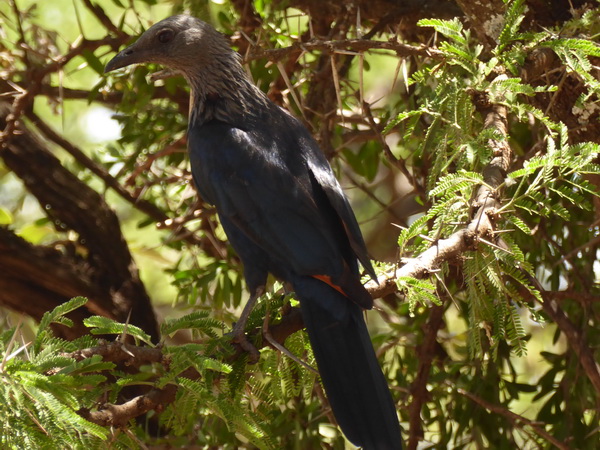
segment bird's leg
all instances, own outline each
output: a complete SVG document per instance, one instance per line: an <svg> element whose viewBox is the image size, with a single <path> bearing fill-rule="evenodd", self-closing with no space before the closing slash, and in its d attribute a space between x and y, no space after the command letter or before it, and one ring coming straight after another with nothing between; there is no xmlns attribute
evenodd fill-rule
<svg viewBox="0 0 600 450"><path fill-rule="evenodd" d="M285 346L277 341L271 334L269 328L270 311L267 310L263 324L262 334L265 339L276 349L294 361L303 366L314 373L318 375L318 371L307 363L299 358L295 355L290 352Z"/></svg>
<svg viewBox="0 0 600 450"><path fill-rule="evenodd" d="M264 287L261 286L252 293L243 310L238 321L236 323L233 329L232 336L233 334L232 342L236 343L244 350L249 353L249 361L252 365L259 361L259 353L257 349L248 339L245 333L245 327L250 314L257 300L264 292Z"/></svg>

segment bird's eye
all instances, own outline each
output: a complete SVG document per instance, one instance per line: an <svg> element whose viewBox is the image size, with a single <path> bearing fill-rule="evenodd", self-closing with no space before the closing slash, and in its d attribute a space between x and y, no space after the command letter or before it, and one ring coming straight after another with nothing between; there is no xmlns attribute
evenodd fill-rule
<svg viewBox="0 0 600 450"><path fill-rule="evenodd" d="M174 35L173 31L169 29L163 29L165 30L161 30L157 35L157 38L160 43L167 43L172 40L172 39Z"/></svg>

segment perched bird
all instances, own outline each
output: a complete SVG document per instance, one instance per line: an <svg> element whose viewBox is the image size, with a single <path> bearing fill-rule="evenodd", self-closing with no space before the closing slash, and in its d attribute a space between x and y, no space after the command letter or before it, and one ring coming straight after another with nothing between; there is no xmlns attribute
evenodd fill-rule
<svg viewBox="0 0 600 450"><path fill-rule="evenodd" d="M208 24L194 17L179 15L163 20L149 28L134 44L117 54L106 66L105 73L135 63L158 63L183 74L191 87L188 145L193 179L202 198L216 207L221 222L231 244L244 263L244 274L251 294L249 305L263 293L268 272L290 284L300 302L302 313L324 388L339 426L351 442L366 449L401 449L401 432L394 403L372 346L362 311L373 307L373 300L360 282L358 261L371 276L375 276L356 218L327 160L306 128L294 117L268 99L252 82L242 67L240 55L230 48L227 39ZM251 306L246 308L234 331L235 336L242 335Z"/></svg>

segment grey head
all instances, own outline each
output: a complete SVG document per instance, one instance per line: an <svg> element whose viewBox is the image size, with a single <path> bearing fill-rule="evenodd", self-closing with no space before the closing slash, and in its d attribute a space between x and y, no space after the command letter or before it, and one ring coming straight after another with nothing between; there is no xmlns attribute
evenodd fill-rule
<svg viewBox="0 0 600 450"><path fill-rule="evenodd" d="M105 67L105 73L133 64L148 63L157 63L183 74L190 85L192 93L190 101L191 123L202 123L214 118L224 121L247 121L263 108L270 105L268 99L252 82L243 68L240 55L230 47L227 39L210 25L196 18L185 15L176 15L160 21L143 33L135 43L118 53Z"/></svg>
<svg viewBox="0 0 600 450"><path fill-rule="evenodd" d="M217 60L236 58L235 53L229 46L227 39L210 25L194 17L186 15L177 15L165 19L155 24L143 33L135 43L118 53L105 67L105 73L133 64L146 63L157 63L183 73L188 79L196 77L202 70Z"/></svg>

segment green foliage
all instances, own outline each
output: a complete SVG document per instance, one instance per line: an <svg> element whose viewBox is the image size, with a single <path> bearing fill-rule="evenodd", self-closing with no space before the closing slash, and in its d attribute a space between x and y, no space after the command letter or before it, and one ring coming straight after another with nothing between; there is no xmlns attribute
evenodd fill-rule
<svg viewBox="0 0 600 450"><path fill-rule="evenodd" d="M600 57L600 47L598 44L588 40L568 38L557 38L544 42L543 45L550 48L557 54L569 71L574 73L581 77L589 90L579 100L579 106L588 100L591 96L600 94L600 84L594 71L593 65L589 58L596 58Z"/></svg>
<svg viewBox="0 0 600 450"><path fill-rule="evenodd" d="M537 46L552 48L567 68L581 79L587 89L578 100L578 106L598 96L598 84L590 59L598 56L598 46L590 40L558 37L551 31L527 35L520 31L525 9L523 1L509 2L504 25L491 58L484 59L481 49L458 21L422 20L421 26L432 27L446 38L438 47L444 54L444 61L424 65L412 75L411 82L424 100L413 111L400 113L388 123L385 133L400 128L404 138L418 137L417 151L412 155L414 167L427 166L427 211L399 234L398 244L408 263L440 239L447 238L467 225L471 219L471 201L480 186L485 184L480 174L493 156L487 142L503 140L476 118L472 94L485 95L491 103L504 105L511 120L526 123L534 120L541 125L539 138L545 149L513 166L501 185L492 189L502 193L495 237L490 243L480 242L476 251L465 254L462 260L443 265L441 274L460 273L466 284L457 286L445 275L428 280L397 279L413 313L420 314L419 304L436 303L450 296L467 322L465 339L469 360L488 361L485 373L491 375L499 365L513 365L507 349L523 359L529 350L531 322L544 326L545 318L537 305L542 302L542 290L568 283L573 290L579 283L556 248L568 239L583 244L597 231L576 229L572 225L576 219L589 224L594 200L600 193L587 176L600 173L597 163L600 146L590 142L572 143L566 125L555 122L543 111L531 105L529 99L541 94L557 92L559 85L531 86L518 77L530 51ZM565 397L554 391L556 380L574 368L554 358L539 384L517 383L517 369L510 368L511 381L505 380L494 395L480 392L481 397L498 405L500 392L508 399L504 406L535 393L533 401L540 401L535 418L549 424L556 436L569 437L561 413L565 411ZM427 409L437 411L424 420L433 424L448 407L452 409L451 416L462 417L466 410L461 398L445 396L437 388L434 394L454 404L444 407L436 400L429 401ZM482 434L494 443L492 417L486 426L475 419L446 432L448 440L467 431ZM592 428L598 419L597 414L573 404L587 419L576 422L582 433L597 434ZM456 386L481 376L464 364L453 382ZM588 400L595 398L572 386L569 395L578 396L593 410ZM578 257L569 261L583 271L587 263ZM448 442L441 435L437 443L448 447ZM545 238L539 239L540 227Z"/></svg>
<svg viewBox="0 0 600 450"><path fill-rule="evenodd" d="M398 277L396 281L399 289L403 292L405 292L406 300L408 303L411 314L413 315L418 302L424 305L431 303L441 305L441 303L435 292L436 288L432 281L428 280L420 280L409 277Z"/></svg>
<svg viewBox="0 0 600 450"><path fill-rule="evenodd" d="M25 445L30 448L80 448L83 437L94 438L98 442L108 439L110 431L84 419L76 412L83 407L91 407L96 401L102 390L101 385L106 382L106 376L95 373L115 368L112 363L103 363L98 356L84 361L75 361L72 357L60 355L62 350L73 345L51 337L49 326L54 323L63 324L71 322L64 315L85 303L85 299L77 298L46 313L34 340L28 344L20 344L18 326L6 331L0 337L0 353L4 355L0 367L0 442L3 448L21 448Z"/></svg>
<svg viewBox="0 0 600 450"><path fill-rule="evenodd" d="M223 327L223 324L210 317L209 313L204 311L197 311L176 319L166 320L161 326L161 334L164 336L171 336L177 331L185 329L192 329L197 330L206 335L213 338L217 338L217 335L213 329Z"/></svg>
<svg viewBox="0 0 600 450"><path fill-rule="evenodd" d="M123 336L128 335L140 340L148 345L152 345L151 337L138 327L128 324L121 324L111 319L100 316L92 316L84 320L84 324L91 329L90 332L97 335L109 335L114 334Z"/></svg>
<svg viewBox="0 0 600 450"><path fill-rule="evenodd" d="M173 270L173 284L177 287L180 298L191 304L205 305L209 304L215 307L236 307L241 304L243 285L242 275L237 267L232 267L231 261L216 260L212 258L206 260L201 266L184 269L177 268ZM183 266L185 262L181 261L179 266ZM195 262L191 263L196 266Z"/></svg>
<svg viewBox="0 0 600 450"><path fill-rule="evenodd" d="M113 431L85 420L78 412L84 409L94 411L103 405L97 403L101 397L117 403L127 387L137 386L162 390L171 385L177 385L177 397L160 416L160 425L171 431L173 443L183 443L191 439L206 445L217 445L230 439L234 434L261 449L286 448L285 440L292 438L277 430L289 427L294 421L284 419L297 413L291 405L281 410L282 399L298 398L308 408L316 412L317 402L312 393L316 375L303 369L301 365L274 352L268 352L258 368L262 376L245 379L245 358L235 358L227 337L217 332L225 326L202 312L196 312L166 322L161 329L167 335L184 329L193 331L200 343L161 347L169 365L148 364L135 373L128 373L121 365L105 361L97 351L107 344L90 338L69 342L54 338L48 326L66 322L64 315L85 303L85 299L78 298L47 313L44 329L40 330L31 344L16 348L20 329L9 329L1 335L0 350L5 355L0 366L0 417L1 443L3 448L21 448L23 444L36 448L108 448L120 448L128 445L131 435ZM145 335L133 327L94 316L85 324L101 334L122 334L121 339L129 334L144 341ZM300 359L308 358L308 363L315 365L306 337L299 333L287 340L288 349ZM309 442L318 443L318 429L311 427L301 432ZM274 299L265 301L263 307L281 305L282 297L278 295ZM84 348L92 356L77 360L74 355ZM211 431L198 427L199 420L211 423ZM237 383L225 382L237 377ZM233 365L227 362L234 356ZM222 424L214 424L218 417Z"/></svg>
<svg viewBox="0 0 600 450"><path fill-rule="evenodd" d="M600 168L593 163L599 154L600 146L592 143L569 145L566 126L551 121L545 114L526 103L527 98L541 92L555 92L556 86L535 87L524 83L521 79L492 75L516 68L515 61L524 61L524 55L518 56L511 45L526 38L519 30L525 8L524 1L510 2L497 48L492 51L495 56L487 61L480 60L481 46L472 43L469 33L458 20L420 20L420 26L432 27L446 38L439 46L445 57L444 62L424 67L412 75L411 83L418 83L417 89L432 93L417 110L401 113L387 125L386 132L406 121L405 135L419 134L422 121L408 120L416 116L429 117L429 122L417 151L413 156L416 165L432 160L427 182L430 207L426 213L401 232L398 241L402 254L418 254L430 246L430 242L450 235L466 225L472 196L484 182L480 172L492 157L487 142L504 138L474 119L474 108L469 92L483 92L492 103L505 105L512 116L523 121L532 116L546 127L547 153L526 160L522 168L508 174L505 184L497 188L505 191L498 233L514 224L522 232L530 234L537 217L570 219L573 208L591 210L591 198L599 193L583 174L597 173ZM461 265L468 283L466 292L455 293L467 302L470 331L469 348L472 357L480 357L489 350L496 359L499 342L508 341L518 356L524 354L526 337L518 311L529 303L521 292L521 288L541 300L539 292L529 280L535 277L534 265L528 262L524 253L508 234L503 234L498 247L479 246L478 251ZM549 31L544 38L536 35L535 39L570 56L581 63L570 67L578 72L590 72L589 57L598 55L598 46L588 41L565 39L552 39ZM428 282L398 279L399 286L404 289L412 312L417 301L431 301L437 289ZM480 334L484 329L491 347L484 350ZM590 83L590 96L595 87ZM514 208L526 214L518 215Z"/></svg>

